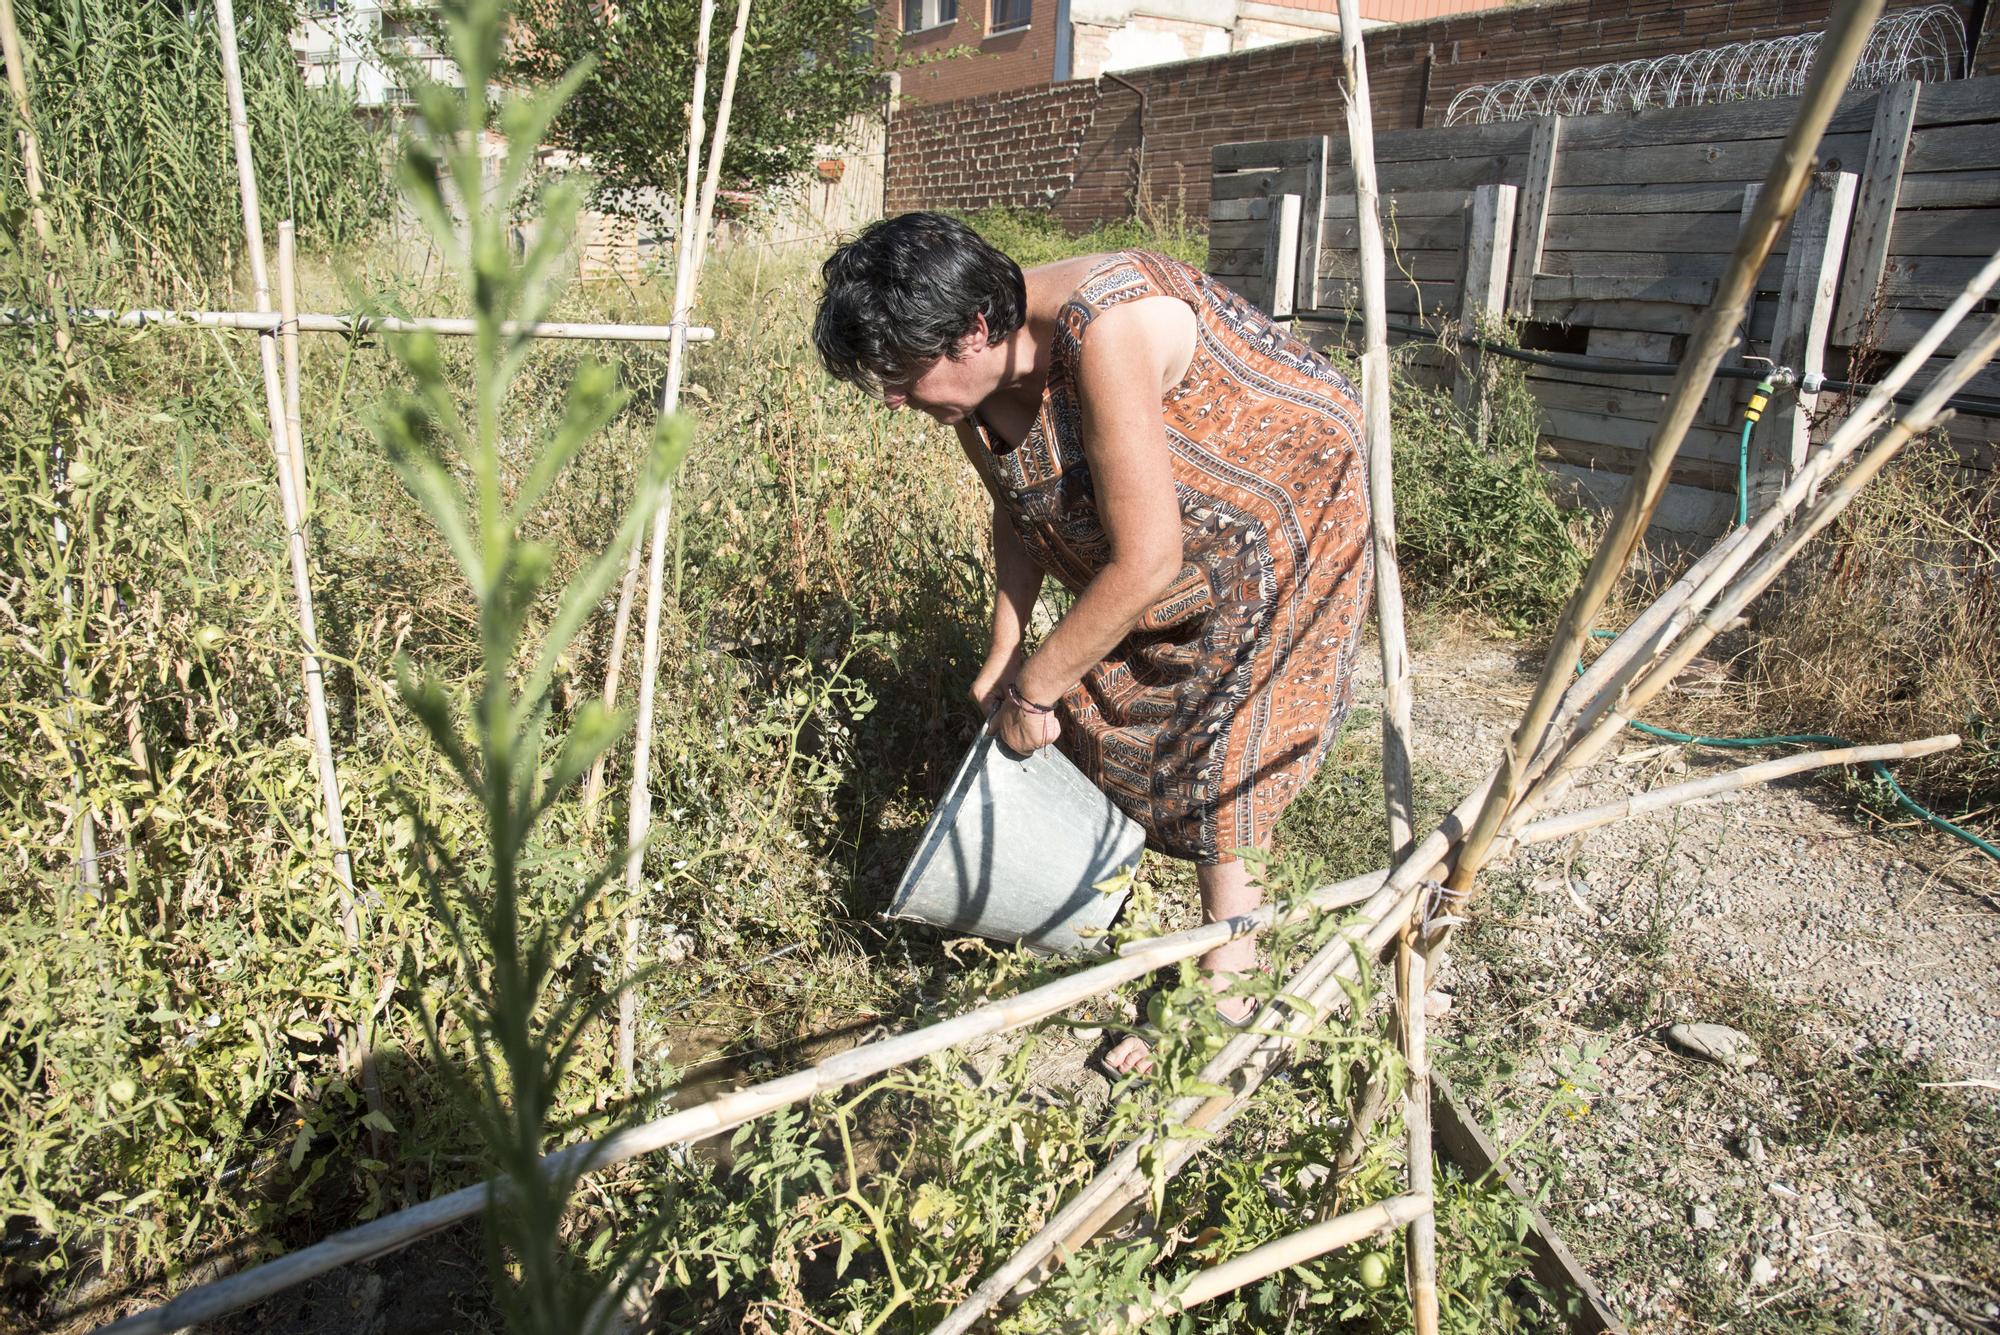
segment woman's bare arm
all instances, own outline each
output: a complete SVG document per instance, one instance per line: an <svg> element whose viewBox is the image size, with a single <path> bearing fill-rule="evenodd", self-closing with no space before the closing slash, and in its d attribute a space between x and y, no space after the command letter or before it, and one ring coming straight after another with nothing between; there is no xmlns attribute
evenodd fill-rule
<svg viewBox="0 0 2000 1335"><path fill-rule="evenodd" d="M1013 524L996 500L992 512L992 535L995 558L996 591L988 656L970 689L971 698L988 715L998 703L1006 683L1014 678L1025 656L1024 637L1045 576L1027 552ZM979 444L970 423L958 423L955 428L962 447L977 468Z"/></svg>

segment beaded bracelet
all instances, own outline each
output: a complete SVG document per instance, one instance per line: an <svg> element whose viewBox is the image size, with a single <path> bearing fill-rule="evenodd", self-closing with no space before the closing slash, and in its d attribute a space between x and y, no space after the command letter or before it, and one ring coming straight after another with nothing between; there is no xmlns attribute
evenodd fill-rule
<svg viewBox="0 0 2000 1335"><path fill-rule="evenodd" d="M1055 711L1055 706L1038 704L1025 697L1015 683L1009 682L1005 688L1006 697L1018 708L1027 713L1039 716L1052 715Z"/></svg>

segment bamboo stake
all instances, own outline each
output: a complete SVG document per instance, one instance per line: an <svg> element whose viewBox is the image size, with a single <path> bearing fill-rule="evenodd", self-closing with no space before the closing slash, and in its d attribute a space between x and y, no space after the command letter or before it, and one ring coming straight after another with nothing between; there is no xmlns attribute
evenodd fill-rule
<svg viewBox="0 0 2000 1335"><path fill-rule="evenodd" d="M281 346L283 355L285 409L295 493L299 500L302 519L307 512L308 493L301 405L302 360L298 321L295 267L295 226L292 219L280 221L277 263Z"/></svg>
<svg viewBox="0 0 2000 1335"><path fill-rule="evenodd" d="M1159 1317L1176 1315L1215 1298L1335 1251L1410 1223L1428 1213L1428 1202L1413 1193L1392 1197L1285 1236L1198 1273L1177 1292L1147 1305L1133 1304L1112 1322L1080 1327L1109 1335L1137 1328Z"/></svg>
<svg viewBox="0 0 2000 1335"><path fill-rule="evenodd" d="M1405 1095L1407 1174L1409 1194L1423 1202L1424 1211L1406 1222L1406 1278L1411 1305L1414 1335L1436 1335L1440 1319L1436 1277L1436 1238L1434 1206L1434 1165L1431 1129L1431 1090L1424 1007L1429 988L1427 944L1414 939L1426 926L1419 920L1400 938L1398 1002L1408 1080Z"/></svg>
<svg viewBox="0 0 2000 1335"><path fill-rule="evenodd" d="M1376 571L1377 626L1383 679L1382 760L1386 813L1392 859L1402 856L1414 841L1411 667L1407 647L1396 540L1385 286L1386 267L1375 166L1371 98L1358 0L1338 0L1351 163L1355 177L1363 318L1363 411L1371 504L1371 538ZM1432 1224L1428 1078L1423 1078L1423 975L1405 939L1401 952L1404 985L1399 994L1411 1079L1405 1098L1409 1147L1407 1168L1409 1192L1423 1199L1424 1210L1408 1222L1407 1256L1415 1335L1435 1335L1437 1324L1435 1285L1435 1232Z"/></svg>
<svg viewBox="0 0 2000 1335"><path fill-rule="evenodd" d="M46 281L53 306L59 310L65 305L63 281L53 256L53 238L43 201L44 188L39 139L32 117L25 77L25 56L11 0L0 0L0 49L15 113L31 226L47 260ZM94 900L102 896L95 815L87 792L86 767L80 746L72 740L70 748L75 771L73 777L78 845L78 884L86 896ZM60 651L58 668L65 690L64 723L74 738L78 720L75 703L85 686L65 646ZM71 387L71 333L67 320L56 323L55 340L66 395ZM52 522L53 541L59 557L68 548L69 531L60 495ZM56 437L51 472L52 483L59 493L64 485L65 464L62 435ZM59 596L66 613L77 603L72 581L64 579Z"/></svg>
<svg viewBox="0 0 2000 1335"><path fill-rule="evenodd" d="M701 195L695 241L694 273L697 284L709 243L709 235L733 106L733 100L752 0L738 0L733 26L728 46L724 77L718 106L716 126L707 159L705 179Z"/></svg>
<svg viewBox="0 0 2000 1335"><path fill-rule="evenodd" d="M1502 777L1475 823L1453 874L1453 889L1469 889L1503 820L1521 795L1528 763L1540 747L1556 705L1594 619L1627 566L1666 487L1672 463L1725 351L1733 344L1759 269L1806 186L1817 146L1882 5L1882 0L1844 0L1834 12L1819 48L1793 124L1782 141L1712 301L1693 333L1647 452L1623 494L1581 584L1564 610L1531 700L1502 753Z"/></svg>
<svg viewBox="0 0 2000 1335"><path fill-rule="evenodd" d="M629 795L625 909L621 959L623 975L629 977L637 960L640 919L636 909L642 886L644 852L648 842L651 809L650 762L655 690L659 663L664 564L673 500L671 484L662 488L652 521L647 562L646 600ZM702 0L689 119L686 177L683 193L673 312L674 323L685 326L695 298L697 198L711 26L716 0ZM617 1054L620 1073L628 1090L634 1085L635 1053L638 997L634 988L620 991ZM669 364L660 407L662 417L677 411L684 367L685 339L677 339L669 344ZM622 637L614 631L614 645L622 652Z"/></svg>
<svg viewBox="0 0 2000 1335"><path fill-rule="evenodd" d="M286 317L274 312L188 311L165 309L116 310L105 308L72 308L65 315L80 323L103 323L127 328L174 327L220 328L267 332L277 331L287 323ZM357 337L386 333L427 332L442 336L471 336L476 331L473 319L452 317L400 317L304 313L291 317L292 326L300 333L331 333ZM636 342L671 342L678 326L579 322L536 322L525 327L525 333L534 338ZM17 309L0 310L0 323L13 325L49 322L49 313ZM684 331L689 342L706 342L715 339L715 329L692 326ZM507 338L517 337L524 331L520 324L508 321L501 328Z"/></svg>
<svg viewBox="0 0 2000 1335"><path fill-rule="evenodd" d="M704 256L709 222L719 181L719 165L726 142L735 84L747 22L749 0L739 0L735 26L731 35L713 145L709 157L709 170L699 206L699 217L693 233L694 252L690 271L690 311ZM642 546L635 540L629 554L614 615L603 697L606 707L616 707L630 622L642 564ZM603 753L594 760L587 777L583 796L586 825L601 799L609 756ZM698 140L698 123L690 120L690 183ZM676 291L678 297L683 251L677 246ZM683 243L687 238L686 217L683 213ZM708 28L703 27L702 40L705 44ZM701 47L704 69L707 50Z"/></svg>
<svg viewBox="0 0 2000 1335"><path fill-rule="evenodd" d="M1665 788L1631 795L1618 801L1538 821L1521 829L1514 839L1519 846L1551 842L1581 832L1662 810L1679 807L1700 799L1769 782L1812 769L1916 758L1952 749L1961 743L1957 734L1946 734L1916 741L1821 750L1785 756Z"/></svg>
<svg viewBox="0 0 2000 1335"><path fill-rule="evenodd" d="M1156 970L1195 957L1272 922L1300 923L1326 899L1334 902L1364 884L1382 885L1387 873L1379 871L1325 888L1283 914L1229 919L1160 938L1065 977L916 1030L858 1046L805 1069L673 1113L599 1142L583 1142L545 1156L543 1164L551 1175L585 1165L584 1171L600 1171L667 1146L691 1144L726 1132L760 1116L955 1047L1033 1023ZM101 1328L121 1335L178 1330L253 1304L339 1266L383 1255L484 1210L497 1183L475 1185L355 1227L261 1266L191 1289L166 1304Z"/></svg>
<svg viewBox="0 0 2000 1335"><path fill-rule="evenodd" d="M295 488L286 410L274 337L268 332L258 342L299 629L303 643L302 664L307 700L309 735L315 754L339 902L341 932L350 949L359 946L360 926L328 719L300 497ZM240 71L232 0L215 0L219 41L255 306L260 314L271 313L271 297ZM364 1093L372 1109L380 1107L380 1091L371 1053L356 1040L361 1028L351 1026L344 1042L347 1060L358 1066Z"/></svg>
<svg viewBox="0 0 2000 1335"><path fill-rule="evenodd" d="M1362 358L1362 413L1371 512L1370 533L1376 585L1375 596L1383 685L1382 747L1385 800L1392 858L1404 856L1414 840L1411 669L1407 648L1396 538L1385 283L1386 265L1375 158L1369 79L1357 0L1338 0L1346 98L1346 123L1356 194L1364 342Z"/></svg>

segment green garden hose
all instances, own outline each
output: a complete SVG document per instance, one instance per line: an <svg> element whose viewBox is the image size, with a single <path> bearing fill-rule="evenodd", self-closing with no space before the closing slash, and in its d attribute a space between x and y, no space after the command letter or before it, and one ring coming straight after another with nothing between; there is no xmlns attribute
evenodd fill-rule
<svg viewBox="0 0 2000 1335"><path fill-rule="evenodd" d="M1844 748L1856 745L1851 740L1824 734L1785 734L1760 737L1728 738L1693 735L1633 720L1627 726L1646 735L1677 744L1723 749L1741 749L1790 744ZM1868 766L1887 787L1899 805L1934 828L1957 837L2000 863L2000 848L1974 833L1939 816L1914 801L1898 784L1885 763L1873 760ZM1615 632L1593 631L1593 637L1615 639Z"/></svg>
<svg viewBox="0 0 2000 1335"><path fill-rule="evenodd" d="M1737 487L1737 527L1747 526L1749 494L1748 477L1748 461L1752 433L1774 391L1774 385L1771 375L1767 374L1755 387L1745 408L1739 448Z"/></svg>
<svg viewBox="0 0 2000 1335"><path fill-rule="evenodd" d="M1788 734L1758 737L1728 738L1693 735L1630 719L1627 726L1646 735L1677 744L1724 749L1740 749L1791 744L1846 748L1855 745L1851 740L1824 734ZM1899 805L1935 829L1954 835L2000 863L2000 847L1924 808L1908 796L1882 761L1868 762L1876 777L1884 783ZM1737 526L1748 525L1748 463L1751 435L1774 390L1773 379L1767 375L1756 387L1746 405L1738 460ZM1617 632L1593 629L1592 638L1615 639ZM1577 670L1580 676L1584 667L1579 660Z"/></svg>

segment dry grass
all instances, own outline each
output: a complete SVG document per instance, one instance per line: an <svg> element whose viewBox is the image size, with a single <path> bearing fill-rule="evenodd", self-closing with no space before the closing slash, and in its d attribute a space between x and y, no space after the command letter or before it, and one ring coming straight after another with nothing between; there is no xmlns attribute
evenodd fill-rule
<svg viewBox="0 0 2000 1335"><path fill-rule="evenodd" d="M1713 701L1696 701L1685 723L1707 733L1830 733L1865 743L1957 731L1966 739L1960 749L1899 767L1899 777L1918 797L1957 812L1978 812L2000 803L2000 481L1962 471L1950 446L1934 440L1891 468L1803 553L1786 580L1759 605L1730 665L1744 686Z"/></svg>

